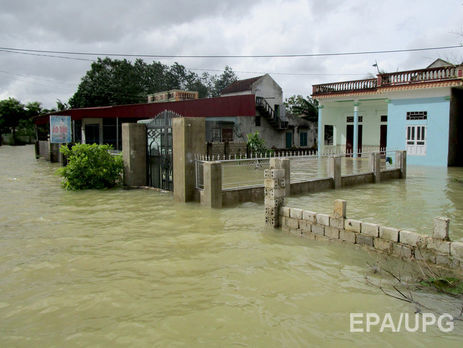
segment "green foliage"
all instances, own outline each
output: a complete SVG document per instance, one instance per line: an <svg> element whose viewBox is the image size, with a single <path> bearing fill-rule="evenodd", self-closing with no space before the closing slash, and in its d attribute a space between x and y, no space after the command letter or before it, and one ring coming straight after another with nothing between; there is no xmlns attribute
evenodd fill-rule
<svg viewBox="0 0 463 348"><path fill-rule="evenodd" d="M120 182L123 166L122 155L113 156L108 152L113 148L109 145L85 144L75 144L71 149L62 145L60 150L66 157L68 162L67 166L59 169L57 173L63 177L63 187L69 190L96 189L100 189L113 187Z"/></svg>
<svg viewBox="0 0 463 348"><path fill-rule="evenodd" d="M81 81L76 92L69 101L69 106L73 108L141 103L145 103L148 94L175 89L198 91L200 98L218 95L225 86L236 80L236 76L230 67L226 67L224 73L218 77L205 73L201 76L187 69L182 65L175 63L170 66L158 62L146 63L139 58L133 63L127 60L114 60L109 58L99 59L93 63Z"/></svg>
<svg viewBox="0 0 463 348"><path fill-rule="evenodd" d="M420 282L420 284L426 286L434 288L438 291L441 292L453 295L463 295L463 281L459 279L451 277L441 277L439 278L429 278Z"/></svg>
<svg viewBox="0 0 463 348"><path fill-rule="evenodd" d="M247 146L250 151L256 153L266 153L268 149L266 148L264 140L261 138L258 131L254 132L256 133L251 133L247 135L248 140L247 142Z"/></svg>
<svg viewBox="0 0 463 348"><path fill-rule="evenodd" d="M13 136L13 143L17 144L16 136L21 135L34 136L34 126L32 121L32 117L38 115L42 111L40 103L36 102L32 102L25 105L20 102L20 101L13 98L8 98L0 101L0 133L12 132Z"/></svg>
<svg viewBox="0 0 463 348"><path fill-rule="evenodd" d="M284 104L287 110L290 114L302 116L310 121L318 121L318 102L309 97L305 98L301 95L293 95L285 100Z"/></svg>

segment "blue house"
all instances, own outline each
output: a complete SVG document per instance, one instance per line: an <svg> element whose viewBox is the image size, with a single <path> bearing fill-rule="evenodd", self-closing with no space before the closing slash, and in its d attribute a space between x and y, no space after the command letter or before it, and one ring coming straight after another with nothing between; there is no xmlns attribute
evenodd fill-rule
<svg viewBox="0 0 463 348"><path fill-rule="evenodd" d="M407 160L409 164L443 166L463 166L463 65L456 66L439 59L425 69L378 74L376 78L314 85L312 97L319 101L318 138L318 152L352 153L354 157L360 156L362 152L398 150L407 150Z"/></svg>

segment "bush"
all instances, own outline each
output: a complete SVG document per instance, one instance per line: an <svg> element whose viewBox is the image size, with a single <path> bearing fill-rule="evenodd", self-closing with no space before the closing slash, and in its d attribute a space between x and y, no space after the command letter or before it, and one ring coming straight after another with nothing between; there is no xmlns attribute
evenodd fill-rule
<svg viewBox="0 0 463 348"><path fill-rule="evenodd" d="M76 144L70 149L65 146L61 146L60 150L67 159L67 166L59 169L57 173L63 177L63 187L69 190L96 189L100 189L113 187L120 183L123 169L123 161L121 155L113 156L109 152L113 147L109 145L83 144Z"/></svg>
<svg viewBox="0 0 463 348"><path fill-rule="evenodd" d="M254 133L247 134L248 141L247 142L247 146L250 151L254 153L266 153L267 151L264 140L261 138L258 131Z"/></svg>

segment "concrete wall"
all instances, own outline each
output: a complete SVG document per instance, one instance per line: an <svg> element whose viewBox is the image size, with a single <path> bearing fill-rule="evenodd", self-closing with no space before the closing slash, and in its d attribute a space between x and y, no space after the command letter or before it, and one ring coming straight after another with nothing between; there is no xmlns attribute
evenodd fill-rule
<svg viewBox="0 0 463 348"><path fill-rule="evenodd" d="M429 264L435 264L458 271L463 273L463 242L450 242L448 232L449 220L444 218L435 218L433 235L429 236L401 229L350 219L346 215L346 201L337 200L332 214L323 214L307 210L284 206L280 209L279 224L283 230L300 237L315 240L334 240L351 244L358 244L379 252L409 260L423 261Z"/></svg>

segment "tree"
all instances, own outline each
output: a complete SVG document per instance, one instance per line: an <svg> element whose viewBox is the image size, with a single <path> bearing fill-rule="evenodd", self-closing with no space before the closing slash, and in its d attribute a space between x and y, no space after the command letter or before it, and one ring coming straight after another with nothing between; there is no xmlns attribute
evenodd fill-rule
<svg viewBox="0 0 463 348"><path fill-rule="evenodd" d="M212 76L211 78L211 82L209 86L211 94L212 97L216 97L220 95L221 91L225 88L238 80L238 78L230 66L226 66L223 73L218 77L216 76Z"/></svg>
<svg viewBox="0 0 463 348"><path fill-rule="evenodd" d="M69 106L73 108L140 103L145 102L148 94L175 89L198 91L200 98L220 95L221 90L238 79L231 68L227 66L224 71L219 77L205 73L201 76L189 70L179 63L168 66L158 62L146 63L139 58L133 63L127 60L113 60L109 58L99 59L93 63L82 79L75 94L69 99Z"/></svg>
<svg viewBox="0 0 463 348"><path fill-rule="evenodd" d="M318 102L310 97L305 98L301 95L293 95L285 100L284 104L288 112L294 115L302 116L303 117L310 121L318 121Z"/></svg>
<svg viewBox="0 0 463 348"><path fill-rule="evenodd" d="M24 106L21 102L13 98L2 100L0 102L0 132L11 130L13 138L13 144L16 144L16 130L19 125L21 120L25 120L28 119L28 116Z"/></svg>

